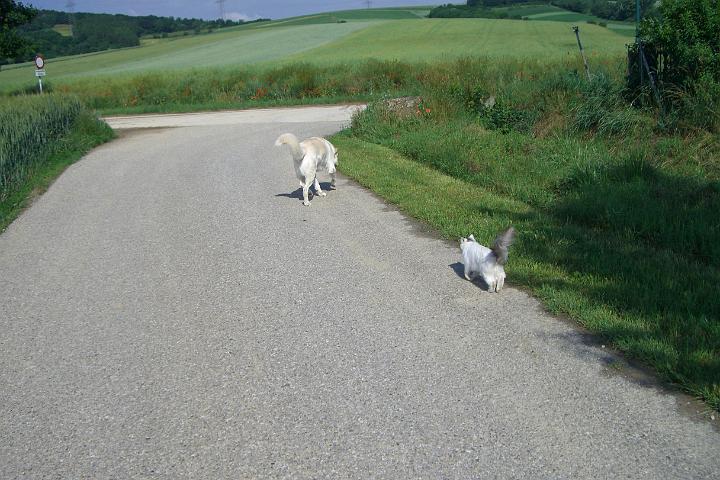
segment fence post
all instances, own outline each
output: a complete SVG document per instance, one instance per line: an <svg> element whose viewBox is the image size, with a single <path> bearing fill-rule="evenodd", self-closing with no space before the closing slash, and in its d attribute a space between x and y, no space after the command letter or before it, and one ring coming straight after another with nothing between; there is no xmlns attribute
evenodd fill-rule
<svg viewBox="0 0 720 480"><path fill-rule="evenodd" d="M591 75L590 73L588 64L584 51L580 38L579 33L579 27L577 26L573 26L573 31L574 31L576 35L577 41L584 64L585 70L589 81L590 79L591 81Z"/></svg>

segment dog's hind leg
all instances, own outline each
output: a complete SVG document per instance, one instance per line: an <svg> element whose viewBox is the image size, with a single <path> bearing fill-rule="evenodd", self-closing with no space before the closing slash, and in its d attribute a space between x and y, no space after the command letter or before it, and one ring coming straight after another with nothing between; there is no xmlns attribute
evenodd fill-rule
<svg viewBox="0 0 720 480"><path fill-rule="evenodd" d="M303 190L303 205L308 206L310 206L309 195L309 190L312 184L312 180L307 180L307 176L305 182L302 186Z"/></svg>
<svg viewBox="0 0 720 480"><path fill-rule="evenodd" d="M327 194L321 189L320 184L316 176L314 182L314 186L316 193L320 196L326 196Z"/></svg>

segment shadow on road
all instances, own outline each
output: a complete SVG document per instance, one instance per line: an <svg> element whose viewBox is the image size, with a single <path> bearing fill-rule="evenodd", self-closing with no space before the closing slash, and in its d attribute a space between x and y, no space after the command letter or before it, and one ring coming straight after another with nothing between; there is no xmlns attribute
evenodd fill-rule
<svg viewBox="0 0 720 480"><path fill-rule="evenodd" d="M464 266L460 261L455 263L448 266L463 280L467 281L464 276ZM482 278L483 277L477 276L479 277L474 278L472 282L477 287L487 291L489 287L486 283Z"/></svg>

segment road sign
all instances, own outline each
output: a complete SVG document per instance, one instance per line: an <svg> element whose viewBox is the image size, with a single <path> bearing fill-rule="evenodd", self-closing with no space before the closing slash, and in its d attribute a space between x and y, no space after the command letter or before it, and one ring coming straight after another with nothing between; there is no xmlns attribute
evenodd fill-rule
<svg viewBox="0 0 720 480"><path fill-rule="evenodd" d="M42 78L47 75L44 69L45 63L44 58L38 54L35 58L34 62L36 67L35 75L38 79L39 85L39 90L41 94L43 93Z"/></svg>

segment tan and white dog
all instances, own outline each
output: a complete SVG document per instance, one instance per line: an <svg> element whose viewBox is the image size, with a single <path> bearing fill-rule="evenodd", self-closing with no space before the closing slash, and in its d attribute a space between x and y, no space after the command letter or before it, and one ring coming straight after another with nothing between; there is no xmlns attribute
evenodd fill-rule
<svg viewBox="0 0 720 480"><path fill-rule="evenodd" d="M467 280L472 281L476 274L480 274L487 285L489 292L498 292L503 288L506 275L504 270L504 266L507 262L508 258L508 247L513 243L516 233L514 228L510 227L496 237L493 247L489 248L478 243L472 234L467 238L460 238L460 247L462 252L464 268L464 275Z"/></svg>
<svg viewBox="0 0 720 480"><path fill-rule="evenodd" d="M336 166L338 162L337 149L328 141L319 137L312 137L303 141L299 142L296 136L290 133L286 133L279 136L275 143L275 146L288 145L292 154L297 177L303 190L303 204L308 207L310 203L308 196L310 187L313 183L317 196L327 196L321 188L317 176L317 172L325 170L331 175L331 188L335 189L336 181Z"/></svg>

